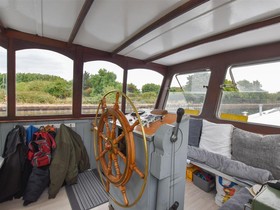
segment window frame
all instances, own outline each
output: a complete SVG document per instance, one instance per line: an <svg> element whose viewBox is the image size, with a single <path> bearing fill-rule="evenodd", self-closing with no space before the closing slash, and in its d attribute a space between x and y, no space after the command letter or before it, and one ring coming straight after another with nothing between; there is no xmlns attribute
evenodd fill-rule
<svg viewBox="0 0 280 210"><path fill-rule="evenodd" d="M198 115L194 114L196 112L189 111L191 112L186 111L186 108L183 109L185 109L185 113L191 115L193 117L201 117L201 116L203 113L205 103L208 93L208 87L210 83L212 75L213 72L212 72L211 68L207 67L203 68L199 68L194 70L187 71L184 71L176 73L171 76L171 81L166 96L164 104L164 108L166 108L167 103L170 91L169 90L170 90L173 79L173 78L177 80L177 83L181 84L180 83L177 78L176 76L178 75L191 74L199 73L208 72L210 73L209 78L208 85L204 88L206 88L206 90L203 103L201 109L200 111L199 109L199 113Z"/></svg>
<svg viewBox="0 0 280 210"><path fill-rule="evenodd" d="M0 47L6 50L6 114L2 116L0 114L0 119L3 119L8 117L8 50L6 46L4 45L6 44L0 43Z"/></svg>
<svg viewBox="0 0 280 210"><path fill-rule="evenodd" d="M232 73L232 68L241 67L251 66L265 64L271 63L278 62L280 63L280 57L276 57L276 58L263 59L237 63L230 65L228 65L227 69L225 72L223 83L220 86L221 89L219 98L216 111L215 116L218 120L221 120L225 122L238 123L249 125L258 126L275 128L279 128L280 126L271 124L258 123L254 122L250 122L246 121L246 119L241 116L242 115L236 117L234 116L230 113L230 115L228 119L224 118L219 117L222 113L220 111L222 103L223 96L223 92L222 87L223 86L227 76L228 72L231 71L232 76L233 74L234 81L237 85L237 83L236 79L234 77L234 73Z"/></svg>
<svg viewBox="0 0 280 210"><path fill-rule="evenodd" d="M73 93L74 85L73 81L74 71L74 60L63 54L55 51L53 50L38 48L30 48L26 49L20 49L15 51L15 97L17 97L17 73L22 73L27 74L30 72L20 72L18 71L20 66L17 64L23 64L24 66L24 63L17 63L18 59L18 56L23 56L24 59L31 51L31 54L36 56L36 51L41 58L43 54L43 59L47 57L48 56L53 56L56 58L53 60L54 64L62 58L67 59L67 62L71 62L71 67L69 70L70 72L72 67L72 76L70 80L71 81L72 79L71 92L71 101L70 110L65 110L66 112L62 114L57 114L61 111L59 109L53 111L55 114L47 114L48 110L45 110L46 113L43 113L42 115L35 113L40 111L31 111L31 115L26 115L24 110L23 112L25 113L20 114L19 105L16 98L15 99L15 116L18 117L29 117L54 116L69 116L73 115ZM36 74L45 75L45 71L38 71L34 72L29 73L31 74ZM40 61L40 64L35 65L36 68L41 68L42 64ZM48 74L48 72L47 71L47 75L53 76L57 76L58 75L52 74ZM60 76L57 77L64 79L67 83L68 81ZM34 103L27 103L27 105L31 105ZM40 104L39 102L39 105L43 105L44 107L45 103L41 104ZM54 103L54 105L59 105L56 103ZM35 59L32 56L31 59ZM71 71L69 75L71 76ZM67 112L72 112L68 114ZM58 72L57 70L54 72ZM53 100L57 100L57 97L56 99ZM46 52L47 56L45 54ZM52 97L51 94L50 97ZM50 63L53 64L52 62Z"/></svg>

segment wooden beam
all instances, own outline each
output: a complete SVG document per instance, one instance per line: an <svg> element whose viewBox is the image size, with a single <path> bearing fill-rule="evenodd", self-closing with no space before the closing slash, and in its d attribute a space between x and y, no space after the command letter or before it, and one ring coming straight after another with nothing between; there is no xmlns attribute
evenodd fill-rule
<svg viewBox="0 0 280 210"><path fill-rule="evenodd" d="M0 19L0 31L2 34L3 32L4 34L5 28L3 25L2 21Z"/></svg>
<svg viewBox="0 0 280 210"><path fill-rule="evenodd" d="M156 55L146 59L145 62L149 63L150 62L160 59L179 52L188 49L207 43L219 40L226 38L246 32L258 29L264 27L279 23L280 23L280 16L272 17L265 20L260 21L243 26L236 28L220 33L189 43L173 49L167 51Z"/></svg>
<svg viewBox="0 0 280 210"><path fill-rule="evenodd" d="M163 25L168 22L185 13L191 10L208 1L210 0L191 0L173 10L164 16L154 22L132 37L126 41L120 46L113 51L112 54L114 55L121 51L131 44L137 40L141 38L150 32Z"/></svg>
<svg viewBox="0 0 280 210"><path fill-rule="evenodd" d="M73 42L81 26L81 25L83 22L94 0L85 0L85 1L81 10L75 24L68 41L69 45L70 44Z"/></svg>

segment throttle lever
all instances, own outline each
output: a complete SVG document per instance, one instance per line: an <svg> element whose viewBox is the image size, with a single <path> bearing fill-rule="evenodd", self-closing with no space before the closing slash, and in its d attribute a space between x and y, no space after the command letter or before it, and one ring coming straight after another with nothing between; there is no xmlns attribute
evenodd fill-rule
<svg viewBox="0 0 280 210"><path fill-rule="evenodd" d="M173 133L170 140L172 141L170 142L176 142L177 140L178 131L179 129L179 125L185 112L183 108L178 108L177 111L176 125Z"/></svg>

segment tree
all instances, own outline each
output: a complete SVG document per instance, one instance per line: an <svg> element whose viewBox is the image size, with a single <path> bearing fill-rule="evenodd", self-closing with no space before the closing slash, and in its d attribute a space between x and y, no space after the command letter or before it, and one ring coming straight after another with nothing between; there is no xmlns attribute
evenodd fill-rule
<svg viewBox="0 0 280 210"><path fill-rule="evenodd" d="M187 76L187 81L185 87L183 87L184 90L190 92L205 92L205 86L209 85L208 84L210 75L209 72L204 72L202 73L197 73L190 75Z"/></svg>
<svg viewBox="0 0 280 210"><path fill-rule="evenodd" d="M253 92L251 91L256 92L263 91L262 88L262 87L261 83L257 80L252 82L252 83L247 80L242 80L237 82L239 90L242 91L249 91Z"/></svg>
<svg viewBox="0 0 280 210"><path fill-rule="evenodd" d="M17 73L16 76L16 82L27 82L39 80L42 81L55 81L59 80L62 81L60 80L67 81L62 78L58 76L50 75L41 74L37 73Z"/></svg>
<svg viewBox="0 0 280 210"><path fill-rule="evenodd" d="M85 73L83 75L83 89L85 90L93 87L92 86L90 79L90 72L89 74L86 70Z"/></svg>
<svg viewBox="0 0 280 210"><path fill-rule="evenodd" d="M7 74L1 74L0 72L0 89L5 89L6 87L7 78Z"/></svg>
<svg viewBox="0 0 280 210"><path fill-rule="evenodd" d="M104 91L107 86L109 86L115 89L117 89L120 85L122 83L117 82L116 79L117 77L115 73L107 71L106 69L100 69L98 72L98 74L92 75L90 77L90 81L92 85L92 93L93 95L104 94Z"/></svg>
<svg viewBox="0 0 280 210"><path fill-rule="evenodd" d="M127 85L127 92L132 93L140 93L140 90L136 88L138 87L132 83L131 83Z"/></svg>
<svg viewBox="0 0 280 210"><path fill-rule="evenodd" d="M235 92L238 91L237 87L234 86L231 80L229 80L225 79L224 84L223 91L231 92Z"/></svg>
<svg viewBox="0 0 280 210"><path fill-rule="evenodd" d="M181 87L170 87L169 92L182 92L182 91Z"/></svg>
<svg viewBox="0 0 280 210"><path fill-rule="evenodd" d="M142 93L148 92L152 92L159 93L160 87L160 85L157 85L153 83L149 83L142 86Z"/></svg>

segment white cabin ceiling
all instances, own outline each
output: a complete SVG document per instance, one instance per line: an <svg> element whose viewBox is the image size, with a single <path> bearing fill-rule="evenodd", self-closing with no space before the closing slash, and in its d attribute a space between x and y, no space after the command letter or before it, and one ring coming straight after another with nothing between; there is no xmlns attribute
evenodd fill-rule
<svg viewBox="0 0 280 210"><path fill-rule="evenodd" d="M211 0L207 1L179 0L60 0L0 0L0 20L1 28L12 29L31 34L76 44L143 60L151 61L168 66L194 59L227 51L271 42L280 41L280 25L279 21L265 27L242 32L238 35L233 35L206 43L196 44L192 47L182 48L180 52L163 55L162 53L170 52L174 49L232 30L261 21L274 18L280 16L280 0ZM147 34L140 36L122 49L118 50L120 46L158 20L182 5L188 4L192 2L202 2L193 8L173 19L150 30ZM84 11L85 18L81 22L80 27L76 27L78 33L72 33L81 10ZM87 13L82 9L85 3L89 4Z"/></svg>

